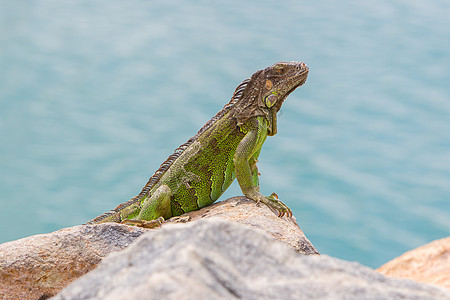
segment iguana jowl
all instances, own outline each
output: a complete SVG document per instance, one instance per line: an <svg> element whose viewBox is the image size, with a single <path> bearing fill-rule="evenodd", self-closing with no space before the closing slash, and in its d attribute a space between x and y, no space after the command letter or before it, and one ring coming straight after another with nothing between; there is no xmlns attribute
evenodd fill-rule
<svg viewBox="0 0 450 300"><path fill-rule="evenodd" d="M278 211L280 216L286 215L291 216L292 212L285 204L280 201L275 193L267 197L259 192L259 175L256 164L262 146L267 136L275 135L277 131L277 113L286 97L306 81L309 69L303 62L279 62L263 70L259 70L237 87L229 103L201 128L197 134L175 150L149 180L139 195L126 202L121 204L111 211L97 217L86 224L95 224L109 222L130 223L138 226L149 227L158 226L163 218L167 219L211 204L217 200L236 178L244 195L257 202L261 202Z"/></svg>

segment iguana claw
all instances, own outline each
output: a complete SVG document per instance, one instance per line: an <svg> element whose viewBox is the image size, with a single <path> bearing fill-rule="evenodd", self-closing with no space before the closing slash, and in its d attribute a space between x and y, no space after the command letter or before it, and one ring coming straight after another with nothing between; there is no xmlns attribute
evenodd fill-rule
<svg viewBox="0 0 450 300"><path fill-rule="evenodd" d="M141 227L146 228L154 228L161 227L162 223L166 222L165 221L163 217L156 218L158 219L148 221L146 220L140 220L126 219L121 221L121 224L125 224L133 226Z"/></svg>
<svg viewBox="0 0 450 300"><path fill-rule="evenodd" d="M288 218L292 217L292 212L290 208L282 202L283 201L278 200L278 195L274 192L268 197L266 198L270 201L268 205L278 211L278 217L283 217L285 214Z"/></svg>

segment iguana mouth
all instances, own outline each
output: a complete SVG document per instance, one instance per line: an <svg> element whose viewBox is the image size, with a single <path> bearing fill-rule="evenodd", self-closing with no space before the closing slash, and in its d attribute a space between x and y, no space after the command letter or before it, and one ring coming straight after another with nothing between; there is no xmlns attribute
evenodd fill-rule
<svg viewBox="0 0 450 300"><path fill-rule="evenodd" d="M288 80L292 83L296 82L296 83L292 85L292 87L288 90L287 91L277 103L276 106L276 111L278 111L281 107L284 102L284 101L292 92L305 83L308 75L309 69L306 65L307 64L301 63L299 72L289 78Z"/></svg>
<svg viewBox="0 0 450 300"><path fill-rule="evenodd" d="M306 82L306 76L304 79L297 84L292 87L292 89L291 89L285 94L285 98L296 89L301 86Z"/></svg>
<svg viewBox="0 0 450 300"><path fill-rule="evenodd" d="M290 93L291 93L296 89L304 84L306 81L309 70L309 68L305 65L307 64L302 63L301 66L303 67L301 71L298 73L292 76L289 80L293 82L294 82L300 78L303 78L298 83L293 85L292 88L287 91L283 97L284 100Z"/></svg>

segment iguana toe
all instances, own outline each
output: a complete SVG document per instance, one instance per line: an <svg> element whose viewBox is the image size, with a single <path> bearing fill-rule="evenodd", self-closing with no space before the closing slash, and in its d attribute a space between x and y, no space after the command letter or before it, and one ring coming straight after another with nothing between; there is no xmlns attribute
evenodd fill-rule
<svg viewBox="0 0 450 300"><path fill-rule="evenodd" d="M146 228L154 228L161 227L162 223L166 222L165 221L163 217L156 218L158 219L148 221L146 220L140 220L126 219L121 221L121 224L125 224L133 226L141 227Z"/></svg>
<svg viewBox="0 0 450 300"><path fill-rule="evenodd" d="M268 202L267 205L274 209L278 211L278 215L279 217L283 217L285 215L290 218L291 216L292 218L292 212L290 208L288 206L278 199L278 195L276 193L272 193L269 197L267 197Z"/></svg>

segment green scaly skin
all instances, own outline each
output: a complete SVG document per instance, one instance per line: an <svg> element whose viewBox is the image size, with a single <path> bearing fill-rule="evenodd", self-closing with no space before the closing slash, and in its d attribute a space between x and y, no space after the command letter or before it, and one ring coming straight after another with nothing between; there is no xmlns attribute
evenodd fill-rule
<svg viewBox="0 0 450 300"><path fill-rule="evenodd" d="M263 144L268 136L276 135L277 129L277 114L284 100L289 94L306 81L309 69L303 62L279 62L263 70L259 70L237 87L230 102L209 121L195 136L175 150L149 180L139 195L126 202L121 204L111 211L95 218L86 224L96 224L110 222L126 223L149 228L159 226L163 220L210 205L217 200L236 178L244 195L257 202L262 202L279 212L279 216L292 216L291 210L279 200L275 193L267 197L259 192L259 175L256 163Z"/></svg>

